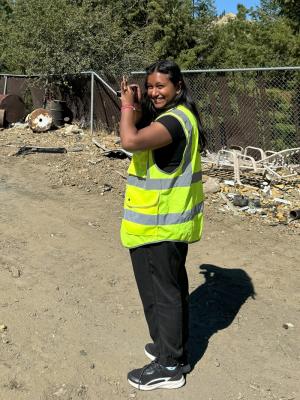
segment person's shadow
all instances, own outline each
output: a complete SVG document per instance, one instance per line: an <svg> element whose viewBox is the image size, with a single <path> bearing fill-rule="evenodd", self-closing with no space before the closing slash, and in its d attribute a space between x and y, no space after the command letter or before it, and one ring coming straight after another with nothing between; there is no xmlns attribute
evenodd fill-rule
<svg viewBox="0 0 300 400"><path fill-rule="evenodd" d="M191 293L189 299L190 303L189 310L190 328L188 348L189 352L189 361L192 368L194 368L195 364L202 358L207 348L210 337L216 332L229 326L233 321L239 310L248 297L255 298L255 291L251 279L243 269L227 269L208 264L204 264L199 267L200 273L204 275L206 281Z"/></svg>

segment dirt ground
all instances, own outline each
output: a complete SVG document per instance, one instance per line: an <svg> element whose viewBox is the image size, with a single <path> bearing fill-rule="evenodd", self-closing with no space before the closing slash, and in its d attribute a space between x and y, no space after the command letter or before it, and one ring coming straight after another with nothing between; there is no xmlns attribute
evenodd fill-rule
<svg viewBox="0 0 300 400"><path fill-rule="evenodd" d="M190 285L191 336L190 349L193 370L187 377L185 386L181 389L140 392L128 385L126 375L129 370L148 363L142 349L149 338L127 251L120 246L119 230L128 159L107 158L88 136L63 130L39 134L20 128L0 131L0 370L0 400L111 400L118 399L253 400L300 400L300 318L300 257L299 220L287 225L223 209L215 194L207 196L205 232L201 242L191 245L187 262ZM18 157L13 155L22 145L47 146L62 145L72 151L62 154L32 154ZM111 148L118 145L117 137L104 138L99 136L97 140Z"/></svg>

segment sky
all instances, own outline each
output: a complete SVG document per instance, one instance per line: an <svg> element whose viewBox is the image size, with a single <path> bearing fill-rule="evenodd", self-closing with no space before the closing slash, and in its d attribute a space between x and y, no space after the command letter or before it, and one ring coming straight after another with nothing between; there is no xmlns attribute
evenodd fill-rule
<svg viewBox="0 0 300 400"><path fill-rule="evenodd" d="M258 6L260 2L259 0L215 0L215 2L217 9L218 14L222 13L225 9L226 14L227 13L231 12L236 13L237 9L237 4L242 4L248 8Z"/></svg>

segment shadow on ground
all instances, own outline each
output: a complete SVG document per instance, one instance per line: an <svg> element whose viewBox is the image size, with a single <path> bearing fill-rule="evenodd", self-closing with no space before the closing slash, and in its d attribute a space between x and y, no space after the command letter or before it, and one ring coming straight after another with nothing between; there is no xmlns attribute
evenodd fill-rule
<svg viewBox="0 0 300 400"><path fill-rule="evenodd" d="M189 355L190 363L193 369L195 365L202 357L207 348L210 337L218 331L227 327L232 323L238 312L241 307L249 297L255 298L255 291L251 279L243 269L227 269L208 264L204 264L199 267L201 273L205 278L205 282L190 294L190 322Z"/></svg>

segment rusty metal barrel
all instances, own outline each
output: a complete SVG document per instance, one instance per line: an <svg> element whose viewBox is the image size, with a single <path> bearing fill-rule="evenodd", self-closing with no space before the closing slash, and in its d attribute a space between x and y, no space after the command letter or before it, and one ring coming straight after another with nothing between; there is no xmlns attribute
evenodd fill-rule
<svg viewBox="0 0 300 400"><path fill-rule="evenodd" d="M51 100L47 102L46 108L49 112L52 117L53 121L53 125L56 127L60 127L64 125L65 122L64 117L65 117L66 103L65 101L57 100Z"/></svg>
<svg viewBox="0 0 300 400"><path fill-rule="evenodd" d="M43 108L38 108L31 113L26 117L29 126L33 131L34 132L45 132L51 129L52 123L53 123L53 119L48 110L42 109Z"/></svg>
<svg viewBox="0 0 300 400"><path fill-rule="evenodd" d="M26 110L25 104L22 99L18 95L12 94L9 94L5 95L0 95L0 108L1 110L5 110L5 121L3 121L7 124L18 122L23 120L25 116Z"/></svg>

